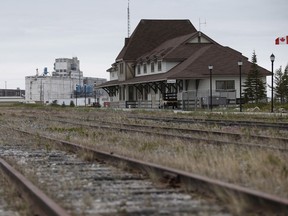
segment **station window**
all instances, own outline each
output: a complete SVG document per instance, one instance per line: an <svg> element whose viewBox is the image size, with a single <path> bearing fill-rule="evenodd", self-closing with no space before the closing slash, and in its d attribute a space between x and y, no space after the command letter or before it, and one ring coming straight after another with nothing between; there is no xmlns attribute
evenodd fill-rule
<svg viewBox="0 0 288 216"><path fill-rule="evenodd" d="M224 91L235 90L235 81L233 80L219 80L217 81L216 82L216 91Z"/></svg>

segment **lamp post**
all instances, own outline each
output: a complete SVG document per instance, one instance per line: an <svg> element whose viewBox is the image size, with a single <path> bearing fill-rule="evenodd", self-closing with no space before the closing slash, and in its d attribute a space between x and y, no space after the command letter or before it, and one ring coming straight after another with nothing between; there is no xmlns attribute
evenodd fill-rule
<svg viewBox="0 0 288 216"><path fill-rule="evenodd" d="M87 87L85 83L84 85L83 88L84 86L84 90L85 104L85 108L86 106L86 95L87 97L86 92L87 88L85 87Z"/></svg>
<svg viewBox="0 0 288 216"><path fill-rule="evenodd" d="M238 61L239 71L239 86L240 100L240 112L242 112L242 74L241 70L243 63L242 61Z"/></svg>
<svg viewBox="0 0 288 216"><path fill-rule="evenodd" d="M211 65L209 65L208 68L210 72L210 109L212 112L212 72L213 66Z"/></svg>
<svg viewBox="0 0 288 216"><path fill-rule="evenodd" d="M274 96L273 91L274 90L273 83L274 83L273 78L274 74L273 73L273 68L275 57L273 53L272 53L270 57L272 70L272 75L271 88L272 92L271 97L271 113L273 113L273 99L274 101L273 96Z"/></svg>

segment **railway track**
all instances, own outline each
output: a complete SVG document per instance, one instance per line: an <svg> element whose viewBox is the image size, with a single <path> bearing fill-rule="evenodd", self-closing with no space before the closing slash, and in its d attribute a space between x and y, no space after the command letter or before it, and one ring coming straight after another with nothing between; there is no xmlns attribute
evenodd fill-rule
<svg viewBox="0 0 288 216"><path fill-rule="evenodd" d="M178 123L197 124L213 125L226 126L235 126L246 127L253 128L251 127L263 128L270 129L268 128L275 129L288 130L288 123L284 123L284 122L280 123L274 122L274 123L255 121L248 121L240 120L242 121L232 120L220 120L212 119L188 118L168 117L160 117L140 116L135 115L133 116L131 115L127 118L136 119L140 119L153 121L157 121Z"/></svg>
<svg viewBox="0 0 288 216"><path fill-rule="evenodd" d="M30 204L30 206L33 206L33 210L31 210L35 215L58 216L69 216L69 214L55 202L51 199L38 188L34 185L26 178L19 172L15 169L7 162L4 159L0 158L0 167L6 178L9 179L8 181L13 183L13 185Z"/></svg>
<svg viewBox="0 0 288 216"><path fill-rule="evenodd" d="M111 164L124 164L125 167L138 172L145 173L145 176L153 174L153 175L171 185L177 188L175 190L171 195L171 188L166 191L162 189L157 192L155 188L152 190L154 195L158 193L157 202L159 202L159 197L165 196L161 193L163 192L170 197L175 193L182 193L183 188L207 194L214 194L214 196L225 197L226 200L232 197L240 202L246 201L248 206L254 210L259 208L261 209L260 213L275 212L279 213L288 211L288 200L264 193L232 184L227 183L201 176L165 167L150 163L146 163L141 161L132 159L109 153L100 151L68 142L49 138L38 134L37 137L43 139L48 140L61 145L73 152L89 152L91 158ZM185 211L180 213L190 212L199 213L198 211L207 211L207 205L203 210L201 206L196 208L198 210L188 208L194 205L192 201L188 199L186 194L183 199L180 198L180 202L176 202L178 207L172 205L172 207L165 210L161 209L164 212L172 212L177 209L176 213L180 209ZM223 214L227 214L222 208L217 207L210 209L209 207L208 214ZM115 179L108 174L109 178L105 172L104 181L108 180L111 188L116 186L110 182ZM138 191L134 189L132 195L146 193L147 188L143 187ZM19 132L30 136L34 136L36 135L30 132L16 130ZM145 210L139 211L150 215L154 213L151 209L149 211ZM125 200L126 211L136 213L127 206L127 200ZM103 180L103 177L95 177L92 178L97 181ZM132 201L137 198L133 198L128 202L135 207L135 203ZM138 176L136 180L146 181L146 179ZM127 181L124 185L138 184ZM165 201L165 206L167 206L167 198L166 196ZM86 168L82 168L86 172L90 171ZM123 190L116 187L118 192ZM58 156L56 161L63 157ZM82 175L79 171L78 169L78 175ZM144 203L137 203L142 206ZM61 164L59 160L57 164ZM43 170L43 166L39 169ZM127 180L127 176L123 178ZM71 166L67 168L70 170ZM103 194L104 190L100 193ZM179 197L179 194L175 197ZM156 212L157 214L162 212ZM142 197L141 200L145 198ZM175 205L175 200L173 202Z"/></svg>
<svg viewBox="0 0 288 216"><path fill-rule="evenodd" d="M137 124L121 122L122 123L100 120L96 121L87 119L83 120L75 117L68 120L64 117L60 116L56 116L52 118L45 118L44 121L60 122L60 123L76 125L83 127L87 127L100 129L113 130L121 132L132 133L142 133L150 135L157 136L167 137L173 139L179 139L193 142L210 144L219 146L226 145L233 145L241 147L253 148L260 149L270 149L268 150L287 152L288 150L288 138L281 137L247 134L236 132L227 132L201 129L181 128L173 126L161 126L149 124ZM36 120L37 117L28 115L28 119ZM86 122L94 122L92 124ZM177 123L183 123L182 121Z"/></svg>
<svg viewBox="0 0 288 216"><path fill-rule="evenodd" d="M23 131L16 131L12 129L1 129L1 135L15 135L7 137L5 141L10 141L18 137L18 142L33 137L37 139L42 138L41 142L36 145L33 139L27 144L8 143L1 145L0 152L1 157L7 158L14 163L23 173L36 181L39 188L40 188L51 196L53 200L47 201L38 199L46 194L39 195L31 194L33 201L39 210L40 215L57 215L94 215L98 214L109 215L176 215L192 215L196 214L201 215L230 215L224 208L208 199L204 199L194 193L186 194L184 189L178 186L178 182L174 182L174 174L160 171L159 167L154 165L154 167L138 161L89 149L75 144L61 141ZM27 180L15 180L15 177L20 175L1 158L0 163L2 168L8 176L12 176L11 180L15 181L17 186L24 184L27 185ZM155 184L148 179L147 170L149 170L149 175L154 172L160 176L163 180L161 184ZM61 213L55 213L55 210L47 210L47 205L51 204L53 201L61 204L65 210L61 209ZM108 163L121 165L134 170L133 172L128 172L110 166ZM90 157L90 161L84 161L74 154L81 151ZM65 151L48 147L47 141L55 145L64 145ZM30 184L30 187L26 187L22 190L27 192L36 187ZM145 170L146 174L139 173L139 170ZM174 185L170 188L166 185ZM67 153L68 150L73 153Z"/></svg>
<svg viewBox="0 0 288 216"><path fill-rule="evenodd" d="M215 131L210 130L190 129L179 128L173 127L169 127L150 125L145 125L122 123L112 122L100 120L98 124L93 121L93 124L84 122L81 123L79 118L77 121L66 120L60 119L51 118L45 120L49 121L55 121L66 124L79 125L77 126L85 127L98 128L112 130L123 132L134 133L143 133L151 135L158 136L168 137L174 139L178 139L187 140L192 142L196 142L219 145L234 145L251 148L269 149L271 150L284 151L284 152L288 151L288 139L281 137L274 137L255 135L248 135L249 141L251 143L241 141L242 137L247 137L247 135L240 133L234 133ZM223 139L224 136L228 139ZM163 131L165 132L158 132Z"/></svg>
<svg viewBox="0 0 288 216"><path fill-rule="evenodd" d="M40 140L40 136L43 133L46 134L46 136L60 137L65 138L67 140L78 140L78 139L74 139L74 136L76 138L76 134L77 136L79 135L81 137L82 136L83 139L86 139L85 136L87 136L87 139L89 135L89 139L90 141L87 140L88 142L90 142L88 145L85 144L86 142L83 142L83 145L87 146L93 146L93 140L94 142L102 142L101 140L104 138L103 135L109 135L118 136L116 139L113 137L110 140L114 140L118 142L118 138L121 139L126 137L129 137L130 140L130 136L132 138L132 142L134 140L137 140L136 137L142 137L142 135L137 130L151 130L154 131L157 130L158 131L157 127L153 127L154 126L149 124L148 126L147 123L151 123L150 120L144 120L142 121L135 120L135 122L139 123L140 122L144 124L144 128L141 128L142 125L139 126L135 123L130 124L129 122L133 122L134 120L131 121L128 120L128 123L125 122L126 118L124 118L125 115L120 117L116 116L116 118L112 116L108 117L108 119L110 119L110 121L102 121L100 122L100 125L94 125L95 119L98 120L99 117L98 115L100 114L96 113L81 113L80 115L75 118L76 116L69 116L69 119L71 122L67 121L60 117L65 115L67 119L66 113L59 117L55 112L54 114L48 117L47 115L37 116L37 115L31 116L26 116L27 113L26 112L24 116L21 115L21 121L17 121L17 117L16 115L11 115L11 118L9 117L9 120L14 121L13 118L16 117L14 124L13 122L11 122L11 126L13 125L18 128L26 128L26 129L31 131L35 130L37 132ZM263 167L265 163L265 167L266 165L269 165L270 162L272 162L274 165L270 166L273 169L277 167L277 170L280 164L280 168L281 168L281 160L284 159L285 162L286 154L282 151L258 151L258 150L248 150L249 149L243 148L243 151L241 150L241 148L239 150L243 154L243 164L242 161L237 161L240 162L240 169L237 168L236 170L239 170L240 172L242 172L242 167L244 165L245 170L247 168L251 168L251 165L253 166L254 164L247 164L248 166L246 166L245 161L246 156L249 156L250 154L255 156L259 154L263 154L265 160L263 161ZM171 131L167 126L169 127L170 124L161 123L159 125L165 125L158 130L162 132L164 130L167 134L177 134L178 133L180 136L181 134L189 134L189 128L188 131L183 131L183 132L176 129L182 128L182 127L186 129L184 125L179 124L179 128L178 127L178 123L171 123ZM179 184L179 177L178 174L176 175L170 172L167 172L167 170L164 178L160 173L159 175L162 179L165 179L171 182L177 182L176 185L181 185L181 180ZM227 148L214 148L213 146L212 147L208 147L208 145L203 145L204 146L203 148L204 151L208 150L210 153L214 154L218 154L217 151L223 152L223 153L230 153L230 151L227 151L227 149L230 149L230 147ZM247 181L248 179L242 178L239 179L240 181L238 181L238 179L235 179L236 181L232 181L231 182L237 183L236 184L240 183L240 185L245 186L245 188L253 188L253 186ZM199 148L198 146L202 146L202 145L191 145L194 147L190 148L189 145L187 149L189 151L197 150L196 152L198 152L197 155L195 155L197 157L200 155L200 157L203 151L200 152L196 149ZM168 152L168 156L169 154L174 154L173 152L168 149L165 149L165 151L163 151L164 154L162 152L159 152L159 157L166 157L165 155L167 155ZM282 197L286 197L287 192L286 191L285 186L286 183L283 182L282 190L283 193L279 193L279 195L281 194ZM109 147L111 150L106 154L115 156L118 151L116 150L118 148L115 146L115 152L113 152L114 148ZM177 144L180 148L185 148L185 150L187 145L184 145L185 142L179 142L179 144ZM117 130L121 132L121 131L125 132L125 133L109 133L109 130L117 131ZM100 161L102 161L101 156L98 155L91 154L95 156L92 156L92 159L97 158L100 158ZM117 164L126 164L127 162L120 162L114 159L110 160L115 162L116 161ZM278 194L278 192L276 190L272 190L269 189L267 191L273 193L273 194ZM254 185L254 188L257 188L261 190L266 191L266 188L259 187ZM201 183L199 184L197 183L193 185L200 185L200 187L197 186L195 187L192 186L189 187L198 189L201 187ZM205 132L209 132L206 130L202 135L199 135L203 137L206 136L209 136L209 133L205 134ZM285 163L283 163L283 170L281 172L283 172L283 175L285 175ZM232 153L234 157L234 154L238 154L238 148L235 148L235 151L237 151ZM276 188L277 185L274 185L274 182L271 181L271 183L273 184L272 188L278 189ZM213 169L210 169L209 172L215 172L219 167L213 170ZM137 151L139 148L137 145L131 145L135 147L135 150ZM223 177L227 174L229 175L229 172L224 172L222 173ZM197 163L202 161L197 162L197 158L193 159L193 163ZM212 137L218 136L221 137L221 134L217 134L212 135ZM126 128L129 129L130 131L129 133L127 133L127 136L125 131L126 131ZM95 139L94 135L99 136L100 139ZM156 146L161 146L162 149L164 146L159 145L157 143L155 143ZM143 158L140 155L135 154L139 156L134 158ZM254 171L256 175L259 175L259 173L261 174L262 171L257 173ZM234 160L238 158L233 158L232 163L235 161L236 162L237 160ZM227 179L227 178L220 178L216 176L217 179ZM197 133L197 130L190 133ZM111 120L115 119L115 122L111 122ZM91 127L89 125L91 124L95 126ZM145 151L143 153L146 153L151 151ZM188 154L194 157L194 154ZM279 175L275 178L281 178ZM249 203L253 203L254 201L249 201ZM125 143L119 142L120 145ZM72 151L80 151L79 149L78 150L72 150ZM173 147L170 143L169 146ZM155 136L155 140L158 136ZM237 137L235 137L233 139L237 139ZM285 139L281 141L285 142ZM105 145L111 145L107 143ZM179 150L172 148L173 150ZM208 149L212 149L213 152ZM260 161L262 161L260 157L258 159L260 159ZM251 199L246 197L245 199ZM275 212L278 212L276 208ZM100 148L102 144L99 145ZM265 159L265 157L267 157L267 160ZM169 164L169 166L174 167ZM193 169L188 171L193 171ZM213 192L208 192L208 193L213 193ZM260 179L257 182L262 180ZM256 207L259 204L255 205ZM151 170L151 168L147 168ZM210 175L215 177L214 175ZM179 154L180 157L182 156ZM92 120L93 123L90 120ZM149 127L152 126L152 128ZM169 140L172 140L171 138ZM276 142L275 140L273 142ZM143 145L141 144L139 146ZM158 150L156 147L156 150ZM85 152L88 152L85 150ZM187 154L184 154L184 156ZM265 172L263 168L263 171ZM206 173L203 174L206 175ZM207 187L206 185L204 187ZM69 124L69 125L64 125ZM147 131L148 134L149 132ZM127 145L129 146L130 144ZM233 149L234 147L231 148ZM268 164L266 163L269 162ZM267 181L268 182L271 180ZM195 141L197 143L197 141ZM202 149L202 147L200 147Z"/></svg>

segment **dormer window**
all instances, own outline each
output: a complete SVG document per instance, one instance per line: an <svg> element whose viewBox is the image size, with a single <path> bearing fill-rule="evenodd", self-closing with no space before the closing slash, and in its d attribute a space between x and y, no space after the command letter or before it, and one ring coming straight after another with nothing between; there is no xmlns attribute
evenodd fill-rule
<svg viewBox="0 0 288 216"><path fill-rule="evenodd" d="M151 73L155 72L154 71L154 62L151 62L151 66L150 64L151 68Z"/></svg>
<svg viewBox="0 0 288 216"><path fill-rule="evenodd" d="M137 66L137 74L140 74L141 72L141 67L139 63Z"/></svg>
<svg viewBox="0 0 288 216"><path fill-rule="evenodd" d="M145 64L147 63L143 64L143 69L145 75L147 72L147 64Z"/></svg>
<svg viewBox="0 0 288 216"><path fill-rule="evenodd" d="M123 63L120 63L120 74L123 74Z"/></svg>
<svg viewBox="0 0 288 216"><path fill-rule="evenodd" d="M162 71L162 61L158 61L158 71Z"/></svg>

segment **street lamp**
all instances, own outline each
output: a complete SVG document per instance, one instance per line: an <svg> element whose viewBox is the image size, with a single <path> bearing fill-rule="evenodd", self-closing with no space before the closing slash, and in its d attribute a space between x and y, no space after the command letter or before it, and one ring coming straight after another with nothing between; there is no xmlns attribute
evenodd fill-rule
<svg viewBox="0 0 288 216"><path fill-rule="evenodd" d="M239 72L239 76L240 74L239 81L240 85L239 83L239 88L240 92L239 90L240 94L240 112L242 112L242 77L241 68L243 64L244 63L240 60L239 62L238 60Z"/></svg>
<svg viewBox="0 0 288 216"><path fill-rule="evenodd" d="M212 112L212 72L213 66L211 65L209 65L208 68L210 72L210 109Z"/></svg>
<svg viewBox="0 0 288 216"><path fill-rule="evenodd" d="M85 108L86 106L86 98L87 94L86 96L87 88L86 84L84 84L83 88L84 86L84 90L85 104Z"/></svg>
<svg viewBox="0 0 288 216"><path fill-rule="evenodd" d="M272 83L271 88L272 92L271 97L271 113L273 113L273 99L274 101L273 96L274 96L273 93L273 82L274 84L273 78L274 74L273 73L273 66L275 58L274 54L272 53L270 57L272 69L272 81L271 85Z"/></svg>

